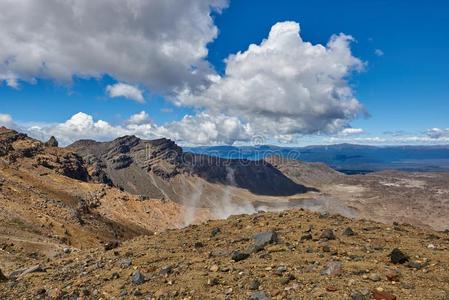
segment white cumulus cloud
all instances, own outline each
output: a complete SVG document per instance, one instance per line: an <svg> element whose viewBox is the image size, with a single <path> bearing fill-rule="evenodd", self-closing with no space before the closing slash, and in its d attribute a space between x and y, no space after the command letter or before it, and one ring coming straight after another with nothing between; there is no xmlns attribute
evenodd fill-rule
<svg viewBox="0 0 449 300"><path fill-rule="evenodd" d="M14 128L15 126L15 125L11 116L12 115L0 113L0 126L4 126L8 128Z"/></svg>
<svg viewBox="0 0 449 300"><path fill-rule="evenodd" d="M220 11L228 5L226 0L84 0L69 1L51 0L44 1L26 0L2 0L0 6L0 80L8 80L13 87L18 80L30 81L36 78L46 78L64 82L71 81L73 76L88 77L98 77L107 74L121 81L142 84L154 91L168 92L187 85L193 87L208 82L208 76L213 72L209 64L205 59L208 53L207 46L217 35L217 29L211 16L212 11Z"/></svg>
<svg viewBox="0 0 449 300"><path fill-rule="evenodd" d="M426 131L427 136L433 139L436 139L447 138L449 142L449 128L431 128Z"/></svg>
<svg viewBox="0 0 449 300"><path fill-rule="evenodd" d="M361 128L346 128L341 131L341 135L347 136L348 135L358 135L364 133L364 130Z"/></svg>
<svg viewBox="0 0 449 300"><path fill-rule="evenodd" d="M124 97L133 100L137 102L142 103L144 102L144 98L143 93L138 87L131 85L123 83L117 83L113 85L109 85L106 87L106 91L109 97L113 98L114 97Z"/></svg>
<svg viewBox="0 0 449 300"><path fill-rule="evenodd" d="M374 54L375 52L375 55L379 57L384 56L384 54L383 50L379 49L375 49Z"/></svg>
<svg viewBox="0 0 449 300"><path fill-rule="evenodd" d="M267 38L258 45L252 43L246 51L227 57L225 75L214 78L214 83L199 92L183 91L176 100L178 105L189 105L205 109L212 114L222 113L236 117L249 124L260 134L274 135L310 134L321 132L336 132L347 126L348 122L360 114L364 109L355 96L346 79L355 70L362 70L364 63L351 54L350 44L352 37L342 34L332 36L327 45L314 45L301 39L299 23L291 22L282 22L274 25Z"/></svg>
<svg viewBox="0 0 449 300"><path fill-rule="evenodd" d="M130 116L126 121L121 124L111 124L102 120L95 120L92 116L82 112L75 114L65 122L54 124L27 126L22 126L18 129L25 132L33 137L44 141L53 135L60 141L61 145L67 145L79 139L93 139L99 141L107 141L125 135L134 135L146 139L153 139L163 137L170 138L182 144L198 145L211 144L231 144L237 141L249 141L252 135L252 131L249 125L241 123L237 118L221 115L217 116L204 113L200 113L194 116L186 115L183 119L169 123L165 125L158 125L152 122L148 114L143 111ZM8 124L13 122L9 115L0 115L0 124L4 122Z"/></svg>

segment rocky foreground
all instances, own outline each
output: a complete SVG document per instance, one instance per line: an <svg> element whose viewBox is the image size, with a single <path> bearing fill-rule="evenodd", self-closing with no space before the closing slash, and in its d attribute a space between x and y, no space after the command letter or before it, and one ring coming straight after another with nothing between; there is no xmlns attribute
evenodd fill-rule
<svg viewBox="0 0 449 300"><path fill-rule="evenodd" d="M60 258L35 260L33 264L2 270L0 277L0 299L132 299L371 299L449 299L449 234L416 228L406 224L396 224L389 226L365 220L354 221L340 216L331 216L299 210L285 212L234 216L226 220L210 221L201 225L194 225L149 236L142 236L123 243L110 243L101 248L80 251L68 248Z"/></svg>

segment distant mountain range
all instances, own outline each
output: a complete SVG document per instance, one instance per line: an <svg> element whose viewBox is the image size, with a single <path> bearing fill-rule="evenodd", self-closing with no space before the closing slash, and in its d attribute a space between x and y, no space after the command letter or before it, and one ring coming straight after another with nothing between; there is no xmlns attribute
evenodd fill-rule
<svg viewBox="0 0 449 300"><path fill-rule="evenodd" d="M324 145L300 147L285 147L262 145L264 146L244 146L240 147L228 146L218 146L184 147L184 151L199 154L205 154L225 158L236 158L252 160L258 160L275 155L292 159L300 160L308 162L321 162L327 164L335 169L348 174L364 173L388 169L408 171L449 172L449 145L427 146L374 146L347 144L337 144L335 145Z"/></svg>

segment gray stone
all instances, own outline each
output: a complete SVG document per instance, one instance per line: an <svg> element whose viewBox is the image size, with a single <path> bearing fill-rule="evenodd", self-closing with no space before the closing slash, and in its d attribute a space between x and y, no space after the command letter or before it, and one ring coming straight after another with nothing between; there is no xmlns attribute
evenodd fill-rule
<svg viewBox="0 0 449 300"><path fill-rule="evenodd" d="M251 281L249 285L249 289L252 290L258 290L260 286L261 285L259 280L257 279L255 279Z"/></svg>
<svg viewBox="0 0 449 300"><path fill-rule="evenodd" d="M171 274L172 272L173 274L173 267L171 266L166 266L164 267L163 267L159 273L159 274L163 276L167 276Z"/></svg>
<svg viewBox="0 0 449 300"><path fill-rule="evenodd" d="M130 258L126 258L120 261L120 267L124 269L127 268L129 268L132 264L132 260Z"/></svg>
<svg viewBox="0 0 449 300"><path fill-rule="evenodd" d="M254 241L254 245L251 246L249 252L257 252L263 250L266 245L270 244L274 244L278 242L278 236L276 232L274 231L268 231L266 232L262 232L257 234L253 237Z"/></svg>
<svg viewBox="0 0 449 300"><path fill-rule="evenodd" d="M320 239L330 240L334 240L335 239L335 235L333 231L334 230L328 229L324 229L326 230L323 230L320 236Z"/></svg>
<svg viewBox="0 0 449 300"><path fill-rule="evenodd" d="M145 277L139 270L135 270L137 271L133 272L132 277L131 279L132 283L139 285L145 282Z"/></svg>
<svg viewBox="0 0 449 300"><path fill-rule="evenodd" d="M352 229L351 227L347 227L343 232L342 234L345 236L354 236L355 234L355 233Z"/></svg>
<svg viewBox="0 0 449 300"><path fill-rule="evenodd" d="M232 253L231 259L235 261L236 262L241 261L247 259L250 255L248 253L242 252L237 250Z"/></svg>
<svg viewBox="0 0 449 300"><path fill-rule="evenodd" d="M256 291L252 293L251 293L248 299L251 300L267 300L269 299L265 293L266 292L260 291Z"/></svg>
<svg viewBox="0 0 449 300"><path fill-rule="evenodd" d="M320 275L334 276L338 275L341 273L342 269L342 263L340 262L331 262L327 264L327 265L320 273L322 274Z"/></svg>

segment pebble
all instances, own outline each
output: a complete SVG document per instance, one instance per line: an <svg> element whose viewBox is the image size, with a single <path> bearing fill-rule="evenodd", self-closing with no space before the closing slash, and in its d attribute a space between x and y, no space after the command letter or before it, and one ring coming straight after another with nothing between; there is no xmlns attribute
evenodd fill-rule
<svg viewBox="0 0 449 300"><path fill-rule="evenodd" d="M138 270L137 270L133 272L131 279L132 283L139 285L145 282L145 276Z"/></svg>
<svg viewBox="0 0 449 300"><path fill-rule="evenodd" d="M217 272L219 270L219 266L215 264L216 265L212 265L209 270L212 272Z"/></svg>
<svg viewBox="0 0 449 300"><path fill-rule="evenodd" d="M171 266L166 266L162 268L159 273L162 276L167 276L171 274L172 272L173 274L173 267Z"/></svg>
<svg viewBox="0 0 449 300"><path fill-rule="evenodd" d="M388 292L382 291L374 290L372 294L373 298L377 300L396 300L397 298L396 296Z"/></svg>
<svg viewBox="0 0 449 300"><path fill-rule="evenodd" d="M308 234L304 234L300 239L300 241L312 240L313 238L312 234L310 233L306 233Z"/></svg>
<svg viewBox="0 0 449 300"><path fill-rule="evenodd" d="M265 293L266 292L260 291L254 291L256 292L252 292L248 298L250 300L267 300L269 299ZM274 293L271 294L274 296L276 296L272 294Z"/></svg>
<svg viewBox="0 0 449 300"><path fill-rule="evenodd" d="M216 227L212 229L211 232L211 236L214 237L221 233L221 229L217 227Z"/></svg>
<svg viewBox="0 0 449 300"><path fill-rule="evenodd" d="M212 286L218 285L220 283L218 278L209 278L207 281L207 285Z"/></svg>
<svg viewBox="0 0 449 300"><path fill-rule="evenodd" d="M321 275L334 276L339 275L342 271L342 263L340 262L329 262L326 267L321 271Z"/></svg>
<svg viewBox="0 0 449 300"><path fill-rule="evenodd" d="M0 271L0 282L4 282L8 280L6 276L3 274L1 268Z"/></svg>
<svg viewBox="0 0 449 300"><path fill-rule="evenodd" d="M329 240L334 240L336 238L334 233L333 230L329 229L324 229L326 230L323 230L320 236L320 239Z"/></svg>
<svg viewBox="0 0 449 300"><path fill-rule="evenodd" d="M372 274L369 274L368 278L372 281L377 282L381 280L381 278L379 274L375 273L370 273Z"/></svg>
<svg viewBox="0 0 449 300"><path fill-rule="evenodd" d="M248 253L242 252L237 250L232 253L231 259L235 261L236 262L244 260L248 258L249 258L250 255Z"/></svg>
<svg viewBox="0 0 449 300"><path fill-rule="evenodd" d="M345 236L354 236L355 234L355 233L351 227L347 227L343 232L342 234Z"/></svg>
<svg viewBox="0 0 449 300"><path fill-rule="evenodd" d="M251 281L249 285L249 289L252 290L258 290L261 284L259 280L257 279L255 279Z"/></svg>
<svg viewBox="0 0 449 300"><path fill-rule="evenodd" d="M408 261L409 261L409 259L408 255L407 255L397 248L393 249L389 256L392 263L397 264L403 264Z"/></svg>

